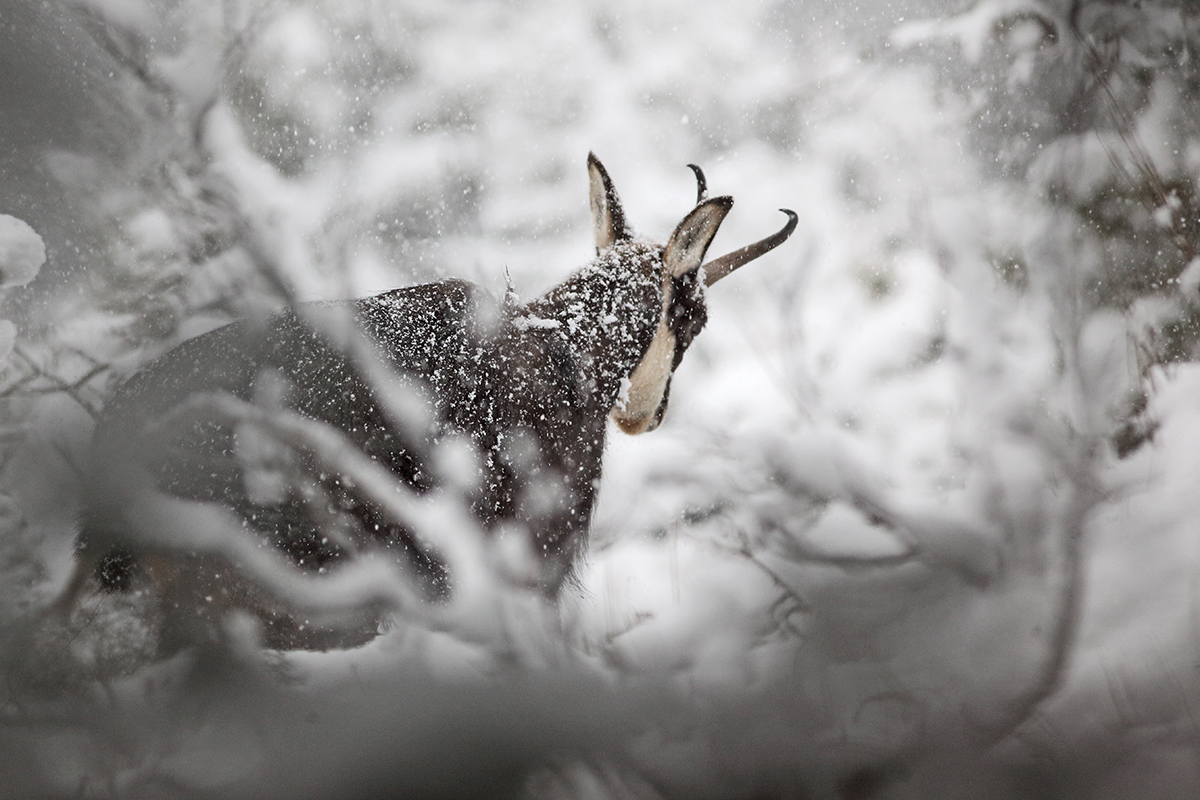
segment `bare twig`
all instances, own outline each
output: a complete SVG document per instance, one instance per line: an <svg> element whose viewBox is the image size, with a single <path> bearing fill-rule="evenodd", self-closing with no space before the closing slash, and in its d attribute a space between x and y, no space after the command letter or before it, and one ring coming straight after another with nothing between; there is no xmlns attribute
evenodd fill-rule
<svg viewBox="0 0 1200 800"><path fill-rule="evenodd" d="M90 4L76 3L71 6L79 17L82 25L89 33L95 42L120 65L172 108L175 102L174 93L169 85L151 70L143 52L139 52L134 44L129 41L134 36L121 37L113 23L103 17L102 13Z"/></svg>
<svg viewBox="0 0 1200 800"><path fill-rule="evenodd" d="M772 604L771 612L779 627L798 638L802 638L804 633L791 622L791 615L797 612L806 613L811 610L810 604L800 593L773 568L761 559L755 551L744 531L737 529L738 542L736 546L715 540L709 540L711 545L722 551L734 554L747 561L768 577L780 592L780 597Z"/></svg>
<svg viewBox="0 0 1200 800"><path fill-rule="evenodd" d="M1050 566L1058 583L1052 595L1051 625L1046 635L1044 657L1037 675L1026 691L1011 701L1003 719L989 728L985 746L994 746L1018 729L1034 716L1044 701L1056 694L1063 685L1077 639L1084 592L1082 560L1082 541L1086 516L1094 506L1098 496L1091 473L1091 464L1085 460L1073 465L1073 496L1068 502L1059 524L1051 534L1058 543L1057 570Z"/></svg>
<svg viewBox="0 0 1200 800"><path fill-rule="evenodd" d="M1116 131L1138 171L1153 194L1153 202L1143 198L1143 204L1152 213L1161 208L1167 208L1172 242L1188 261L1196 257L1200 248L1183 222L1172 193L1137 134L1133 120L1117 99L1104 69L1104 60L1092 39L1080 30L1078 22L1078 3L1069 17L1069 28L1091 58L1095 69L1094 74L1101 89ZM1139 184L1098 130L1097 136L1114 168L1136 189Z"/></svg>
<svg viewBox="0 0 1200 800"><path fill-rule="evenodd" d="M26 387L33 380L40 378L51 384L47 387L23 388L24 393L33 394L63 393L71 399L93 418L99 417L99 410L81 396L80 391L88 382L110 369L109 365L96 365L82 377L72 382L68 382L49 372L19 346L14 346L13 353L22 359L30 368L32 377L30 381L21 383L22 387ZM13 385L3 391L0 396L10 396L18 391Z"/></svg>

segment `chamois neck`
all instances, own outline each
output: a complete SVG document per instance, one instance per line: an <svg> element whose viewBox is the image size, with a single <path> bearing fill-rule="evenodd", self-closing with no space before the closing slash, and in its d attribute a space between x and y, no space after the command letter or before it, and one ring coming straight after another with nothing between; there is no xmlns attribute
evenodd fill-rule
<svg viewBox="0 0 1200 800"><path fill-rule="evenodd" d="M518 309L517 319L525 319L525 324L556 329L566 342L576 366L590 391L592 401L607 411L616 402L623 379L627 378L643 357L659 324L662 311L662 291L661 260L657 246L646 243L628 242L608 250L560 284Z"/></svg>

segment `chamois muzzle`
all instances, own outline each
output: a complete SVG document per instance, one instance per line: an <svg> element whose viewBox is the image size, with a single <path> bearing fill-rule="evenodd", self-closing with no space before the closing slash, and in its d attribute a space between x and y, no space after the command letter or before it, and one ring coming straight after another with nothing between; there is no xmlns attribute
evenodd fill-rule
<svg viewBox="0 0 1200 800"><path fill-rule="evenodd" d="M705 285L710 286L736 269L760 257L786 241L797 226L798 215L790 209L779 209L788 216L788 221L783 228L776 233L757 242L734 251L704 264ZM699 191L703 192L703 185Z"/></svg>

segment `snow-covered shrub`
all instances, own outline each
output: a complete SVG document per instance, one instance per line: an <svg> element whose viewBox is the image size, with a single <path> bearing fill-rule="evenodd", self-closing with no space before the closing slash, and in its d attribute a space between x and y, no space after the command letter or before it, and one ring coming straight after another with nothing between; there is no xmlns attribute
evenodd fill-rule
<svg viewBox="0 0 1200 800"><path fill-rule="evenodd" d="M84 2L47 11L48 53L105 67L82 76L129 125L38 152L47 175L79 202L94 250L86 273L44 273L9 297L23 340L2 374L3 716L0 775L16 796L186 797L523 796L703 797L1118 796L1132 783L1144 797L1194 790L1194 587L1195 275L1196 19L1186 5L986 1L950 13L862 9L863 18L887 19L883 37L790 3L540 1L522 4L412 2ZM676 376L667 423L645 438L612 438L583 586L557 609L511 586L523 556L510 540L455 536L469 591L445 607L412 603L394 574L371 563L321 587L246 556L253 579L315 606L383 599L395 610L390 631L346 653L262 653L248 619L222 615L212 636L164 662L153 655L158 620L138 596L90 596L68 613L46 607L71 572L75 467L86 451L91 419L117 381L173 344L231 319L299 300L351 296L449 275L533 295L589 256L583 156L592 148L618 177L631 216L657 232L672 224L695 196L688 161L705 166L712 189L738 197L722 240L757 239L782 204L800 210L803 223L788 246L712 289L709 326ZM175 547L236 546L215 515L181 525ZM451 503L427 509L434 529L461 534ZM69 245L43 232L50 254Z"/></svg>

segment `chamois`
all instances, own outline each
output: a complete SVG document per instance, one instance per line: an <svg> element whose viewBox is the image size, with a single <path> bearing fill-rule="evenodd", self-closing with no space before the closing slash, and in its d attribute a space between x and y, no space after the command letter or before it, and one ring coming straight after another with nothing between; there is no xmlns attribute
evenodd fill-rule
<svg viewBox="0 0 1200 800"><path fill-rule="evenodd" d="M600 477L607 416L629 435L655 429L666 411L672 373L706 321L705 287L785 241L797 225L794 211L780 232L705 264L705 252L734 201L727 196L708 199L704 175L697 166L698 201L662 246L632 235L609 175L595 155L589 153L590 205L597 257L561 283L525 305L457 279L392 290L366 299L297 305L260 320L246 318L184 342L132 375L107 402L94 434L91 476L85 483L77 569L66 594L75 594L91 575L108 591L125 591L147 580L172 608L212 599L210 590L185 592L189 573L208 568L220 586L237 572L173 550L165 530L162 547L128 534L133 513L119 489L128 465L137 465L157 492L187 500L213 502L234 512L248 532L282 551L300 570L323 573L348 558L355 543L394 550L431 599L453 592L453 578L437 553L331 464L236 415L193 414L198 398L223 398L241 409L324 425L419 496L447 481L437 459L438 444L452 437L471 444L477 462L466 503L483 531L503 525L526 530L540 566L539 589L550 599L558 595L583 550ZM319 630L260 596L246 603L261 620L265 644L280 648L325 648L363 642L375 634L377 620L365 620L357 631Z"/></svg>

